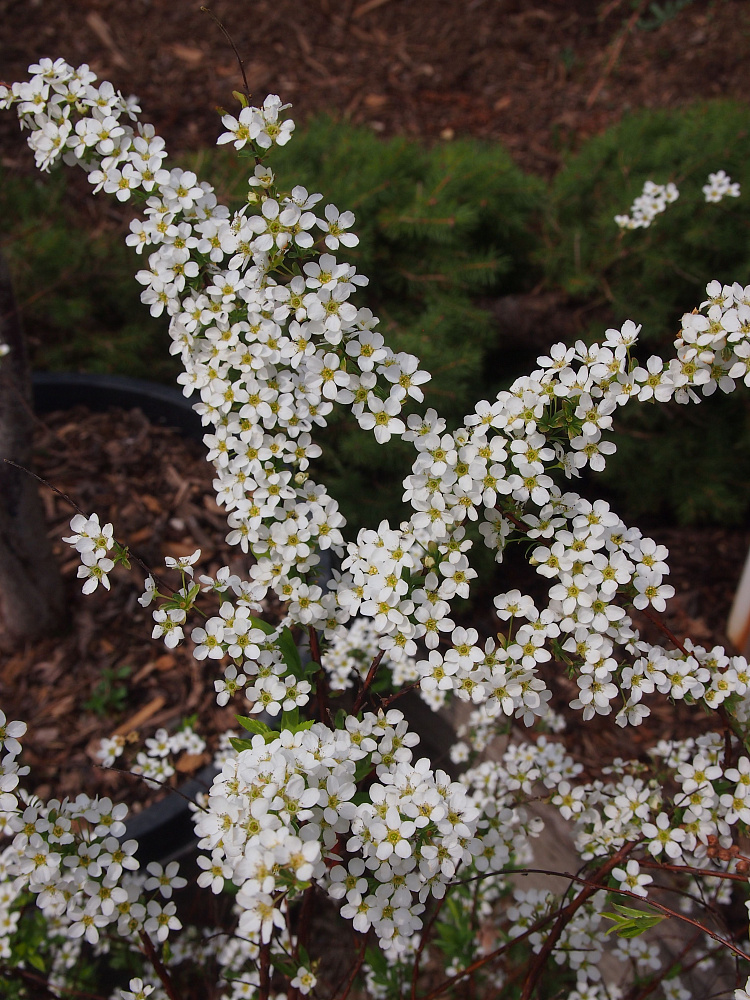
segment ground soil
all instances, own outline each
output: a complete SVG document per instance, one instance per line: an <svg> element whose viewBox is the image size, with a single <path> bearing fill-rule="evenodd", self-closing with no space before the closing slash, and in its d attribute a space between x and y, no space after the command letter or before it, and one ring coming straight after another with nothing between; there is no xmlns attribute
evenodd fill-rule
<svg viewBox="0 0 750 1000"><path fill-rule="evenodd" d="M151 639L151 610L139 605L147 566L175 590L180 586L179 573L164 571L164 557L188 555L199 547L202 553L195 574L214 573L224 563L245 574L239 551L223 544L227 521L213 501L212 474L201 446L169 428L154 426L137 410L92 414L82 407L46 416L36 424L34 469L60 492L41 486L52 546L67 591L68 623L62 634L27 645L5 661L0 669L0 703L9 717L25 719L34 737L23 750L33 776L33 789L38 795L115 794L133 803L155 798L139 779L98 768L96 755L102 736L118 734L140 743L162 725L173 731L182 721L199 712L199 731L215 746L218 734L236 726L232 709L216 707L213 682L221 672L194 659L188 645L168 650L162 641ZM75 511L64 497L69 496L86 513L97 510L103 524L110 520L116 527L116 537L131 549L133 570L117 567L110 577L111 590L83 596L77 573L80 557L63 540ZM200 770L212 757L208 753L180 757L173 785ZM112 691L118 684L127 686L127 695L119 704ZM107 671L127 671L123 678L107 684Z"/></svg>
<svg viewBox="0 0 750 1000"><path fill-rule="evenodd" d="M272 91L291 103L297 121L324 111L385 133L435 138L465 135L503 140L521 165L547 175L559 166L562 151L620 119L630 109L673 106L722 95L746 101L750 95L747 63L750 52L750 6L743 0L708 0L656 5L647 0L370 0L252 0L219 0L206 4L224 24L244 62L248 84L255 100ZM85 62L127 94L134 92L172 151L212 144L219 128L216 106L233 107L232 91L243 88L237 61L220 28L195 0L76 0L75 5L52 0L1 0L0 5L0 78L25 79L28 65L41 56L62 57L75 64ZM10 116L0 116L0 143L5 164L27 165ZM659 26L652 8L683 8Z"/></svg>

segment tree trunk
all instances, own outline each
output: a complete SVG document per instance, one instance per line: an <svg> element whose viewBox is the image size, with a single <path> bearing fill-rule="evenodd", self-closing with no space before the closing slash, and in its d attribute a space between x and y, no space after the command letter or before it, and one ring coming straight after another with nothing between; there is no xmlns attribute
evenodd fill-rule
<svg viewBox="0 0 750 1000"><path fill-rule="evenodd" d="M0 342L8 345L10 350L0 361L0 630L4 643L35 639L58 630L63 621L64 599L60 574L52 556L36 479L3 461L7 459L28 468L31 459L33 418L31 382L25 342L13 295L10 276L6 263L0 257Z"/></svg>

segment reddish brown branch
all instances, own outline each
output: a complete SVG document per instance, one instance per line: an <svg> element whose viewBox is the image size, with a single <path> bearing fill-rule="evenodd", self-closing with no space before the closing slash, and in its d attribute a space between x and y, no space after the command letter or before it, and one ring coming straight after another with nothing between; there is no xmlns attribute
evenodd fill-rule
<svg viewBox="0 0 750 1000"><path fill-rule="evenodd" d="M369 689L374 681L376 674L384 655L384 651L381 649L372 661L361 690L359 693L352 709L352 715L357 715L365 701Z"/></svg>
<svg viewBox="0 0 750 1000"><path fill-rule="evenodd" d="M359 954L351 970L344 987L343 991L337 1000L346 1000L364 961L366 951L368 935L363 935Z"/></svg>
<svg viewBox="0 0 750 1000"><path fill-rule="evenodd" d="M140 930L140 937L145 955L151 963L164 988L170 1000L180 1000L180 996L175 987L169 972L162 962L152 941L146 931Z"/></svg>
<svg viewBox="0 0 750 1000"><path fill-rule="evenodd" d="M269 1000L271 975L270 977L270 941L261 944L259 951L259 1000Z"/></svg>
<svg viewBox="0 0 750 1000"><path fill-rule="evenodd" d="M534 958L521 993L521 1000L530 1000L534 990L550 955L570 919L593 894L603 888L601 881L617 865L625 858L636 845L633 841L626 843L597 870L595 880L585 880L578 876L570 876L571 880L584 884L583 888L571 902L560 910L554 925L540 950Z"/></svg>
<svg viewBox="0 0 750 1000"><path fill-rule="evenodd" d="M689 657L693 655L686 649L684 645L664 623L657 614L652 611L647 607L640 610L642 614L661 630L670 640L685 656Z"/></svg>
<svg viewBox="0 0 750 1000"><path fill-rule="evenodd" d="M447 892L438 902L427 924L424 926L418 947L414 959L414 965L412 979L411 1000L416 1000L416 994L421 956L430 934L433 926L447 898Z"/></svg>

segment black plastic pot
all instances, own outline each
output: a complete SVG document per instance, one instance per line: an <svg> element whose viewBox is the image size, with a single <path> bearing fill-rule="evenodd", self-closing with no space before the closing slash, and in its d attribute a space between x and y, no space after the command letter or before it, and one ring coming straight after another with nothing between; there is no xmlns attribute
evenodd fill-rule
<svg viewBox="0 0 750 1000"><path fill-rule="evenodd" d="M78 405L84 405L95 411L103 411L113 407L128 409L140 408L151 421L160 425L177 428L191 438L201 441L205 431L197 414L193 411L191 402L178 389L144 380L115 375L41 372L33 374L34 407L40 413L68 409Z"/></svg>
<svg viewBox="0 0 750 1000"><path fill-rule="evenodd" d="M125 409L140 408L153 423L178 429L189 437L202 441L205 430L191 403L178 389L126 376L44 372L33 375L34 403L37 413L68 409L81 404L100 412L113 407ZM210 764L165 798L132 817L128 822L124 839L135 838L139 843L138 858L143 863L156 860L163 864L191 853L196 845L190 805L198 793L207 791L218 770ZM431 711L415 692L409 691L397 703L412 728L420 737L417 755L427 755L435 766L455 775L458 770L448 757L448 751L455 738L455 732L447 720ZM303 662L309 660L309 650L303 646L300 650ZM331 565L325 565L323 575L330 575Z"/></svg>

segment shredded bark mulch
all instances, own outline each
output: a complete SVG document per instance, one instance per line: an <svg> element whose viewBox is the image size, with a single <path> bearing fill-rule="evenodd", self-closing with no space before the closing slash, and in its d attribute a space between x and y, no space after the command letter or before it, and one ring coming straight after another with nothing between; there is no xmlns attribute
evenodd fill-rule
<svg viewBox="0 0 750 1000"><path fill-rule="evenodd" d="M215 662L198 663L192 655L190 642L168 651L161 640L151 640L151 610L138 604L145 573L134 560L131 572L119 567L110 575L111 589L84 596L77 576L78 554L63 541L75 510L58 494L42 486L49 536L65 583L69 612L66 632L25 647L5 662L0 671L0 700L7 715L26 720L33 735L23 749L40 795L115 794L134 803L155 798L139 779L97 767L96 751L102 737L119 734L141 742L162 725L171 730L194 714L200 715L200 734L215 741L217 734L236 726L232 708L216 707L213 681L222 674ZM152 425L139 410L94 413L82 408L51 414L38 423L34 455L36 472L76 502L87 514L96 511L102 522L112 521L117 539L177 590L180 574L164 570L164 557L188 555L200 547L202 555L195 574L214 573L224 563L245 575L242 552L225 544L226 519L213 500L212 471L205 460L203 447L171 429ZM212 756L208 753L179 757L173 784L198 771ZM123 684L127 695L118 701L109 691ZM127 676L106 681L120 670Z"/></svg>
<svg viewBox="0 0 750 1000"><path fill-rule="evenodd" d="M744 0L695 0L671 12L669 4L620 0L467 0L327 0L301 4L292 0L255 0L251 6L226 0L208 4L228 30L243 61L254 101L274 92L293 104L295 118L303 124L312 114L329 113L385 134L408 134L432 139L471 136L503 140L521 165L548 176L559 167L564 150L605 129L632 108L676 106L697 99L726 96L746 101L750 96L747 61L750 50L750 9ZM161 0L77 0L73 17L68 5L34 0L6 0L0 27L3 80L25 79L28 65L42 56L61 56L74 64L85 62L125 93L138 94L146 115L175 151L212 145L220 128L216 107L234 107L231 91L243 88L237 60L219 27L199 4ZM17 125L5 114L0 117L0 141L6 163L23 168L29 159L18 147Z"/></svg>

